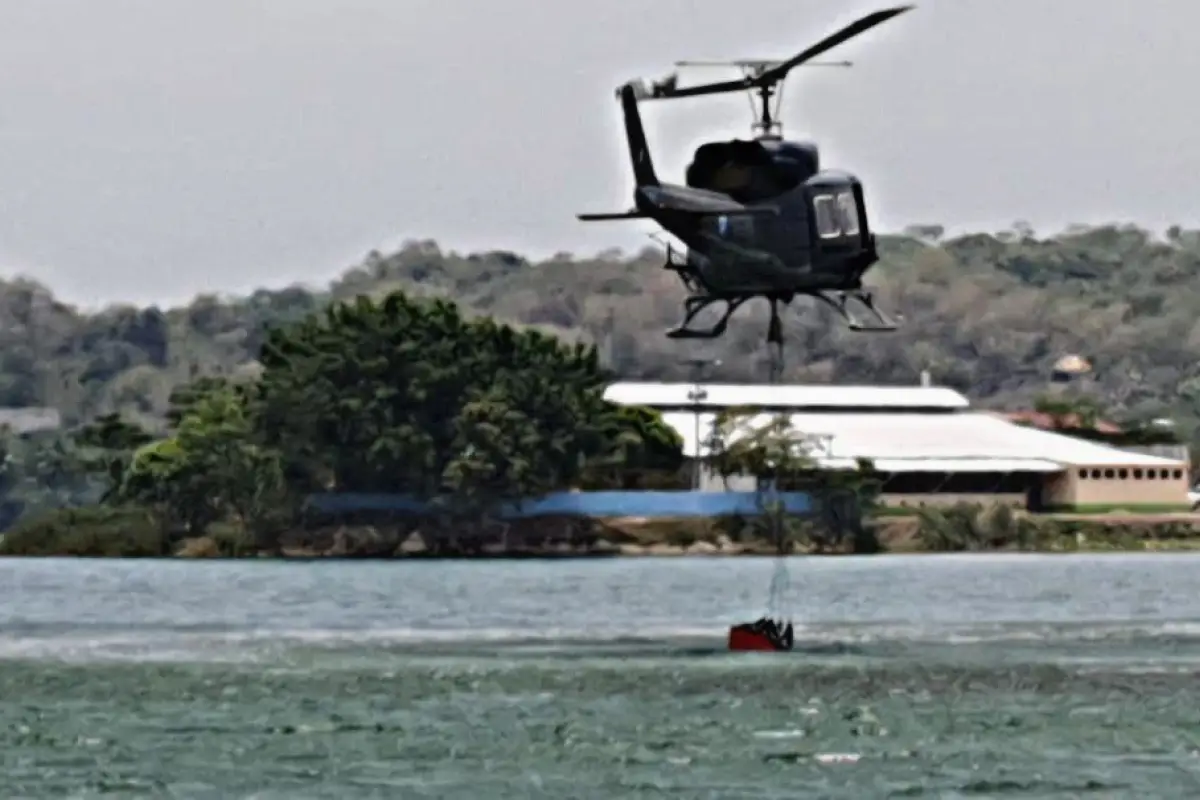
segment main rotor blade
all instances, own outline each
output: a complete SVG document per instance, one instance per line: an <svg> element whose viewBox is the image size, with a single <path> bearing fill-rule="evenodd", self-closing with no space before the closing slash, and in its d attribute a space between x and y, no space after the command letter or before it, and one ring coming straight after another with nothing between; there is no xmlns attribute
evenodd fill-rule
<svg viewBox="0 0 1200 800"><path fill-rule="evenodd" d="M875 12L860 19L779 65L768 70L753 80L752 84L758 86L775 83L784 78L791 69L821 55L848 40L857 36L874 27L914 8L914 5L904 5Z"/></svg>
<svg viewBox="0 0 1200 800"><path fill-rule="evenodd" d="M860 19L791 58L763 72L757 76L680 88L663 88L652 96L643 99L667 99L730 92L771 85L779 82L794 68L819 56L839 45L892 18L913 9L915 5L904 5L875 12Z"/></svg>
<svg viewBox="0 0 1200 800"><path fill-rule="evenodd" d="M715 60L684 60L675 62L675 67L733 67L769 69L784 63L784 59L732 59L727 61ZM851 61L832 61L830 62L811 62L803 66L844 67L853 66Z"/></svg>
<svg viewBox="0 0 1200 800"><path fill-rule="evenodd" d="M745 90L754 86L754 81L750 79L738 79L715 83L698 85L690 87L666 89L640 99L650 100L667 99Z"/></svg>

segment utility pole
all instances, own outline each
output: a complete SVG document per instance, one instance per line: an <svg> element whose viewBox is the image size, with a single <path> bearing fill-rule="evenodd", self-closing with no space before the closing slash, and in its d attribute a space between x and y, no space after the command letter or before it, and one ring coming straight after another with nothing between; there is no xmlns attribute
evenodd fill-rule
<svg viewBox="0 0 1200 800"><path fill-rule="evenodd" d="M699 491L701 483L701 476L700 467L701 461L700 420L703 403L709 395L700 383L701 374L706 367L720 367L721 360L694 358L683 362L690 368L692 388L688 391L688 399L694 410L694 440L696 448L692 461L692 491Z"/></svg>

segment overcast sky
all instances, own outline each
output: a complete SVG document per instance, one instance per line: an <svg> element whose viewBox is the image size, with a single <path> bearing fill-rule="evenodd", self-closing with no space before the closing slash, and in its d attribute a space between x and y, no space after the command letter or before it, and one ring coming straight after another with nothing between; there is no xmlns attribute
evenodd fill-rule
<svg viewBox="0 0 1200 800"><path fill-rule="evenodd" d="M786 56L884 3L859 0L503 0L6 0L0 4L0 274L28 273L73 302L179 302L200 291L241 292L262 285L325 282L373 248L388 249L409 238L433 238L454 249L511 249L542 257L558 250L638 249L647 242L648 223L578 224L575 211L620 211L630 204L631 177L612 89L625 78L662 76L676 59ZM789 81L783 114L788 135L819 140L825 165L851 169L864 178L873 219L884 230L922 221L993 230L1022 218L1047 231L1072 222L1131 220L1155 227L1200 225L1199 2L1188 0L928 0L830 55L855 61L853 70L802 70ZM743 96L681 100L645 108L660 175L680 178L693 148L707 137L747 136L750 107ZM685 73L684 81L725 74Z"/></svg>

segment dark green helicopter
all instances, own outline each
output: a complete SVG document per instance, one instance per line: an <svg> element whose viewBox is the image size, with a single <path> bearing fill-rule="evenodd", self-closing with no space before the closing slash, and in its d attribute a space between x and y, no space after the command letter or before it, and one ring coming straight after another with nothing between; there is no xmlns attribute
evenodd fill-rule
<svg viewBox="0 0 1200 800"><path fill-rule="evenodd" d="M639 80L618 88L635 180L634 209L628 212L577 215L582 221L652 219L686 245L686 254L675 253L668 244L666 269L677 272L688 291L683 323L666 334L675 339L710 339L722 336L734 311L749 300L761 296L770 302L771 317L767 341L782 346L779 307L804 294L832 306L854 331L893 331L898 325L875 306L871 293L863 287L862 277L878 259L874 236L869 229L862 182L849 172L821 169L817 144L783 140L778 119L778 87L792 69L806 64L838 45L910 9L909 5L877 11L864 17L788 60L727 62L743 69L744 78L679 88L677 73L649 85ZM686 172L686 186L661 183L654 169L638 109L638 101L679 98L749 90L761 103L753 139L702 143ZM687 327L700 312L719 301L725 304L724 315L709 329ZM847 307L853 299L871 313L872 321L864 322ZM693 65L697 62L678 62L677 66Z"/></svg>

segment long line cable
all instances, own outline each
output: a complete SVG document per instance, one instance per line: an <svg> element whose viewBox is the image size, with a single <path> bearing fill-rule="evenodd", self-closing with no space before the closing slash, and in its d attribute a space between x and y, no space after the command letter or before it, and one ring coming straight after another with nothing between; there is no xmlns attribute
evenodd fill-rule
<svg viewBox="0 0 1200 800"><path fill-rule="evenodd" d="M769 589L767 614L769 618L785 622L791 620L790 597L791 579L787 564L786 531L784 527L785 508L776 475L769 488L767 511L770 516L772 540L776 547L775 563ZM782 382L785 365L782 326L776 301L771 300L771 316L767 338L769 353L769 381L772 386L777 386Z"/></svg>

